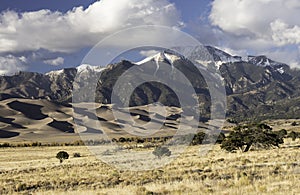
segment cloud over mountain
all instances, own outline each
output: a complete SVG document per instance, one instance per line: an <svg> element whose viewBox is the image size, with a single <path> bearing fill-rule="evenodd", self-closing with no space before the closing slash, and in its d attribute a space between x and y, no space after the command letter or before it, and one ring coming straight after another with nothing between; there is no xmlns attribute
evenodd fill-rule
<svg viewBox="0 0 300 195"><path fill-rule="evenodd" d="M296 47L300 44L300 20L298 19L300 16L300 2L296 0L254 0L250 1L230 0L214 0L209 18L212 24L220 29L221 33L218 31L220 38L228 44L226 46L237 50L242 49L251 49L257 52L266 52L282 53L284 50L288 57L291 51L296 52L291 59L283 58L279 58L274 55L275 59L286 62L287 63L300 62L300 58L295 58L295 56L299 56L299 51L294 49Z"/></svg>
<svg viewBox="0 0 300 195"><path fill-rule="evenodd" d="M45 60L43 61L46 65L47 64L55 66L58 66L64 63L64 58L60 57L56 57L58 58Z"/></svg>
<svg viewBox="0 0 300 195"><path fill-rule="evenodd" d="M11 52L34 51L40 49L44 49L55 52L71 52L85 46L91 46L106 36L122 29L139 25L152 24L171 26L176 26L180 19L179 14L174 5L165 0L160 1L150 0L141 1L137 0L102 0L90 5L86 10L81 7L76 7L66 13L54 12L45 9L37 11L18 13L14 11L6 11L0 14L0 52Z"/></svg>
<svg viewBox="0 0 300 195"><path fill-rule="evenodd" d="M20 57L16 57L12 55L7 55L5 56L0 56L0 75L10 75L16 72L20 71L25 70L26 67L23 65L26 61L26 58L24 56Z"/></svg>
<svg viewBox="0 0 300 195"><path fill-rule="evenodd" d="M26 69L22 65L22 61L18 61L17 56L21 53L34 53L42 50L51 53L72 53L86 47L91 47L107 36L123 29L143 25L160 25L172 27L176 26L180 24L180 15L174 4L166 0L162 0L158 1L154 0L101 0L94 3L85 9L82 7L75 7L71 10L65 13L44 9L36 11L31 11L19 13L12 10L7 10L0 13L0 52L1 60L0 69L3 74L12 73L12 72ZM61 58L51 60L41 61L47 64L58 65L64 63ZM11 57L5 57L8 53ZM15 59L14 63L11 62Z"/></svg>

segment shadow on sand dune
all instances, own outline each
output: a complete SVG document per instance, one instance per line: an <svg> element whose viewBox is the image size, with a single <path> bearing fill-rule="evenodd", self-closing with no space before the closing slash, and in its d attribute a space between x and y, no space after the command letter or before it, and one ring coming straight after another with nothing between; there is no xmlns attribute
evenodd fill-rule
<svg viewBox="0 0 300 195"><path fill-rule="evenodd" d="M0 130L0 138L10 138L14 137L19 136L20 133L16 132L7 131L3 130Z"/></svg>
<svg viewBox="0 0 300 195"><path fill-rule="evenodd" d="M87 130L82 133L88 133L99 134L103 134L103 131L88 127L87 126Z"/></svg>
<svg viewBox="0 0 300 195"><path fill-rule="evenodd" d="M47 124L49 126L59 130L63 132L70 133L74 133L74 128L72 124L68 122L64 121L59 121L53 120L52 122Z"/></svg>
<svg viewBox="0 0 300 195"><path fill-rule="evenodd" d="M22 113L28 118L35 120L41 120L47 118L48 116L43 114L41 111L42 106L33 104L26 103L18 101L14 101L7 104L9 107Z"/></svg>
<svg viewBox="0 0 300 195"><path fill-rule="evenodd" d="M4 118L0 116L0 122L7 123L5 124L10 124L12 127L22 129L27 129L21 125L11 122L15 120L14 119L8 118Z"/></svg>

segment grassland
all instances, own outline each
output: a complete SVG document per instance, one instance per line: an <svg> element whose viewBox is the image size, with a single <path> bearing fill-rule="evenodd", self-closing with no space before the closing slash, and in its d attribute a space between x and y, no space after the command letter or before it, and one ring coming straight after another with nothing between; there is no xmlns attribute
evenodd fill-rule
<svg viewBox="0 0 300 195"><path fill-rule="evenodd" d="M98 160L85 146L28 147L4 148L0 148L0 194L259 194L300 194L300 160L299 139L295 141L286 138L285 144L280 147L269 150L253 151L245 153L229 153L221 150L219 145L215 145L211 151L205 156L199 155L199 146L191 146L178 158L166 166L154 170L137 172L125 170L119 170ZM70 154L70 158L61 163L55 157L56 153L61 150L65 150ZM77 158L73 157L72 153L80 153L81 157Z"/></svg>

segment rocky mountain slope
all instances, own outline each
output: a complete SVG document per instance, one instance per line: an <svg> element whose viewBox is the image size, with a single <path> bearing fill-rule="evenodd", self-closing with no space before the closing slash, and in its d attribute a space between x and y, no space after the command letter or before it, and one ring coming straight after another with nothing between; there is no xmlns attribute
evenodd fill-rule
<svg viewBox="0 0 300 195"><path fill-rule="evenodd" d="M104 68L85 65L76 68L72 68L55 71L44 74L28 72L21 72L13 76L0 76L0 100L12 98L41 99L46 99L53 102L64 103L72 101L72 95L73 87L78 88L85 87L85 90L94 90L96 93L96 101L102 103L110 103L112 89L120 75L130 68L135 67L145 68L155 73L159 70L161 74L171 71L175 67L187 77L196 91L198 98L202 103L201 110L201 114L204 118L209 117L210 109L210 95L205 80L195 66L185 58L169 51L164 51L138 62L122 61L115 64L111 64ZM206 46L207 51L211 54L215 62L215 68L219 69L224 80L226 89L228 104L227 117L237 120L260 120L268 118L299 118L300 114L300 71L292 69L287 65L282 63L276 62L264 56L250 56L246 59L239 56L233 56L223 51L210 46ZM181 93L180 90L174 91L165 85L155 82L149 82L141 85L136 89L131 97L130 102L130 106L143 105L159 101L163 104L169 106L180 106L178 98L175 94ZM87 84L91 81L98 80L96 89L89 88ZM162 63L168 64L167 69L162 69L159 65ZM83 100L89 97L85 97L83 92Z"/></svg>

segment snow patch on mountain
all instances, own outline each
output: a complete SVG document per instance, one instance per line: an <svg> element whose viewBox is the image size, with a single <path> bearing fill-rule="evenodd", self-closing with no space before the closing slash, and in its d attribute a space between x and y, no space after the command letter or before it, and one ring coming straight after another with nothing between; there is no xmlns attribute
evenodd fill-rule
<svg viewBox="0 0 300 195"><path fill-rule="evenodd" d="M174 68L174 62L183 58L175 54L167 52L168 51L163 51L156 54L154 55L146 58L138 62L134 63L134 64L138 65L142 65L149 62L155 62L156 66L156 70L154 74L156 74L160 67L160 63L166 63L170 65L171 65L172 71Z"/></svg>
<svg viewBox="0 0 300 195"><path fill-rule="evenodd" d="M62 74L64 71L62 68L61 70L51 71L45 74L46 75L51 77L55 77Z"/></svg>
<svg viewBox="0 0 300 195"><path fill-rule="evenodd" d="M92 66L87 64L83 64L75 68L77 70L77 74L81 74L88 73L92 72L97 73L101 72L104 68L99 66ZM58 77L58 76L63 74L64 73L64 69L60 69L62 70L51 71L45 74L46 75L53 78Z"/></svg>
<svg viewBox="0 0 300 195"><path fill-rule="evenodd" d="M152 56L146 58L140 61L135 63L137 65L141 65L151 61L156 63L159 67L159 62L164 62L169 64L173 66L173 63L176 61L181 59L182 58L176 55L167 53L164 51L162 52L161 52Z"/></svg>
<svg viewBox="0 0 300 195"><path fill-rule="evenodd" d="M77 73L90 72L88 71L96 72L100 72L105 68L98 66L92 66L87 64L83 64L81 65L77 67L76 66L77 72Z"/></svg>
<svg viewBox="0 0 300 195"><path fill-rule="evenodd" d="M265 56L248 56L248 62L256 65L265 67L268 66L281 66L285 64L278 62L277 62L270 59Z"/></svg>
<svg viewBox="0 0 300 195"><path fill-rule="evenodd" d="M284 68L282 67L278 68L277 71L281 74L285 73Z"/></svg>

